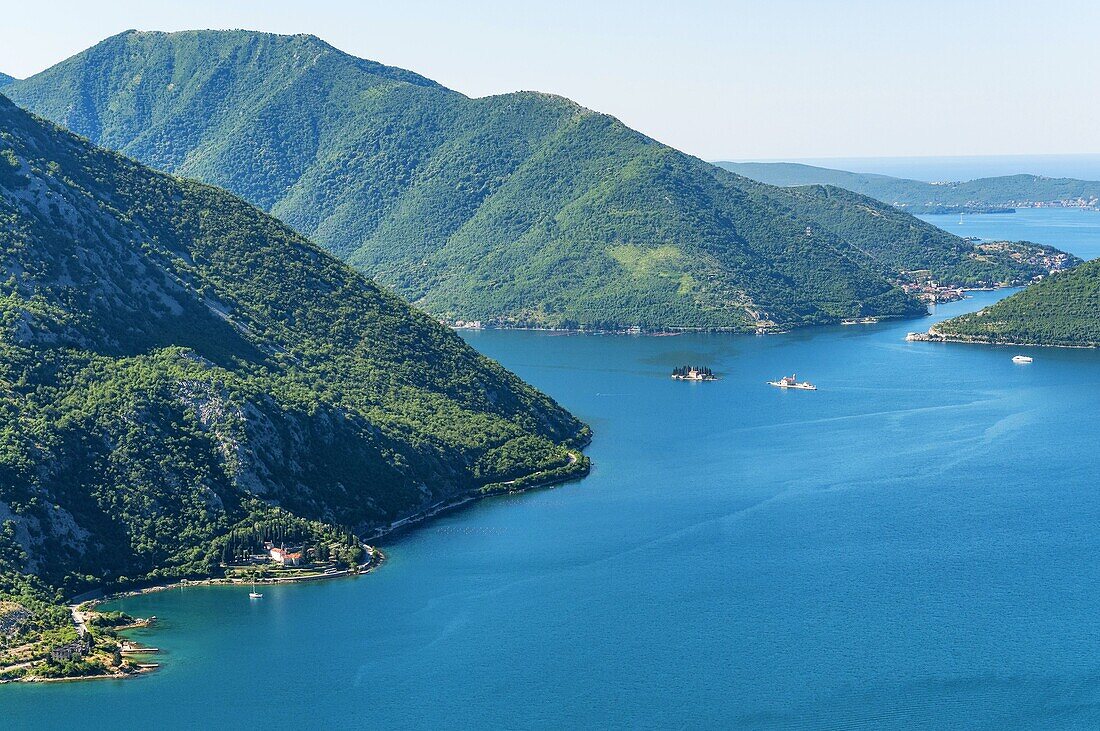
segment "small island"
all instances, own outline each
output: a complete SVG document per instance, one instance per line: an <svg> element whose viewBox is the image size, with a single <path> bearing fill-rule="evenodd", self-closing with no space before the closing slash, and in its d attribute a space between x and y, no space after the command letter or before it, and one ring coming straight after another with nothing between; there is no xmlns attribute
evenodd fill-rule
<svg viewBox="0 0 1100 731"><path fill-rule="evenodd" d="M682 366L674 369L671 376L674 380L689 381L716 381L718 379L709 367Z"/></svg>

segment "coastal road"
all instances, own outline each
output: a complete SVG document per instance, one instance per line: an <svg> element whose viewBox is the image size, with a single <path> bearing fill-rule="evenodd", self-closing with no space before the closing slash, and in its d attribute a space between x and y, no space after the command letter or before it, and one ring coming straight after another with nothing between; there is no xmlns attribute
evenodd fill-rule
<svg viewBox="0 0 1100 731"><path fill-rule="evenodd" d="M73 623L77 631L79 637L84 637L87 631L86 618L84 613L79 610L79 605L74 604L69 606L71 613Z"/></svg>

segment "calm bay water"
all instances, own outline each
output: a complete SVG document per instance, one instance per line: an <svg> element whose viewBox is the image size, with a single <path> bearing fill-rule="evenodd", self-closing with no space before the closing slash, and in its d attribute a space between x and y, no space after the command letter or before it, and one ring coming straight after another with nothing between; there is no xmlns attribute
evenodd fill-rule
<svg viewBox="0 0 1100 731"><path fill-rule="evenodd" d="M1076 209L1020 209L1011 214L951 216L947 215L922 215L918 217L959 236L975 236L989 240L1025 240L1053 246L1072 253L1084 259L1100 258L1100 212Z"/></svg>
<svg viewBox="0 0 1100 731"><path fill-rule="evenodd" d="M140 638L164 649L161 671L133 680L0 688L0 727L112 728L477 727L1005 727L1096 728L1100 723L1100 519L1098 428L1100 353L1082 350L1014 349L904 342L905 331L929 326L927 321L807 330L782 336L591 337L492 331L468 334L470 342L552 395L595 428L590 478L551 490L484 501L383 545L391 560L372 576L313 585L266 587L263 601L249 602L246 588L196 588L125 600L117 606L138 615L157 614L161 626ZM710 364L723 378L707 385L672 382L668 371L683 363ZM763 382L792 370L820 385L816 393L777 391ZM1006 293L979 293L974 299L938 307L937 319L979 308ZM1036 356L1031 367L1011 364L1016 351Z"/></svg>

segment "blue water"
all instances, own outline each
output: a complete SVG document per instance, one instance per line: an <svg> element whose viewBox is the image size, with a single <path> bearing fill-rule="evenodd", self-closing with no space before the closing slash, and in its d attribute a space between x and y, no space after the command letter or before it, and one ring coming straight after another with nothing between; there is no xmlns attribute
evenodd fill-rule
<svg viewBox="0 0 1100 731"><path fill-rule="evenodd" d="M989 240L1025 240L1054 246L1086 259L1100 258L1100 212L1077 209L1020 209L1011 214L975 215L920 215L919 218L960 236L975 236Z"/></svg>
<svg viewBox="0 0 1100 731"><path fill-rule="evenodd" d="M1086 350L1022 349L904 342L905 331L929 326L925 321L807 330L781 336L590 337L490 331L467 334L472 344L549 393L595 428L590 478L555 489L483 501L383 545L391 560L371 576L312 585L265 587L263 601L249 602L246 587L177 590L118 602L124 611L161 618L141 639L164 649L159 672L132 680L0 687L0 728L248 728L731 728L1100 728L1100 458L1096 415L1100 409L1100 353ZM673 383L668 370L683 363L710 364L723 378L714 384ZM818 392L780 392L763 381L793 371L820 384ZM937 308L936 319L976 309L1008 293L988 293ZM1010 363L1016 351L1036 356L1030 367Z"/></svg>
<svg viewBox="0 0 1100 731"><path fill-rule="evenodd" d="M1100 498L1094 479L1100 466L1095 415L1100 407L1100 353L1036 349L1030 368L1011 364L1013 349L903 342L911 323L821 329L765 338L697 335L669 338L573 337L511 332L472 333L470 342L556 397L595 427L590 478L557 489L484 501L384 546L391 560L372 576L323 584L265 588L265 599L249 603L246 588L189 589L124 600L121 609L162 619L146 640L165 649L160 672L133 680L0 689L0 710L13 724L105 728L156 718L159 728L192 728L224 723L259 729L328 725L363 727L636 727L919 725L1095 727L1100 721ZM724 377L715 384L683 384L667 378L673 364L708 363ZM817 393L777 391L763 381L793 370L821 385ZM974 300L939 307L939 318L982 306L1004 293L981 293Z"/></svg>

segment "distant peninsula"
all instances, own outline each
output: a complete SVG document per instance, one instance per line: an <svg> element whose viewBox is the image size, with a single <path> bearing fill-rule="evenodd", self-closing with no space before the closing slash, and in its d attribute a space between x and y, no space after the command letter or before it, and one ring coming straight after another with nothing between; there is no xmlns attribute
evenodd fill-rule
<svg viewBox="0 0 1100 731"><path fill-rule="evenodd" d="M997 344L1017 344L1071 347L1100 347L1100 259L1082 264L1073 270L1052 275L1012 296L976 312L960 316L935 325L923 339L945 341Z"/></svg>
<svg viewBox="0 0 1100 731"><path fill-rule="evenodd" d="M833 185L871 197L913 214L982 214L1011 213L1020 208L1052 207L1100 210L1100 182L1066 178L1055 178L1024 174L983 178L966 181L927 182L878 174L859 173L795 163L723 162L714 163L722 168L761 182L778 186Z"/></svg>

